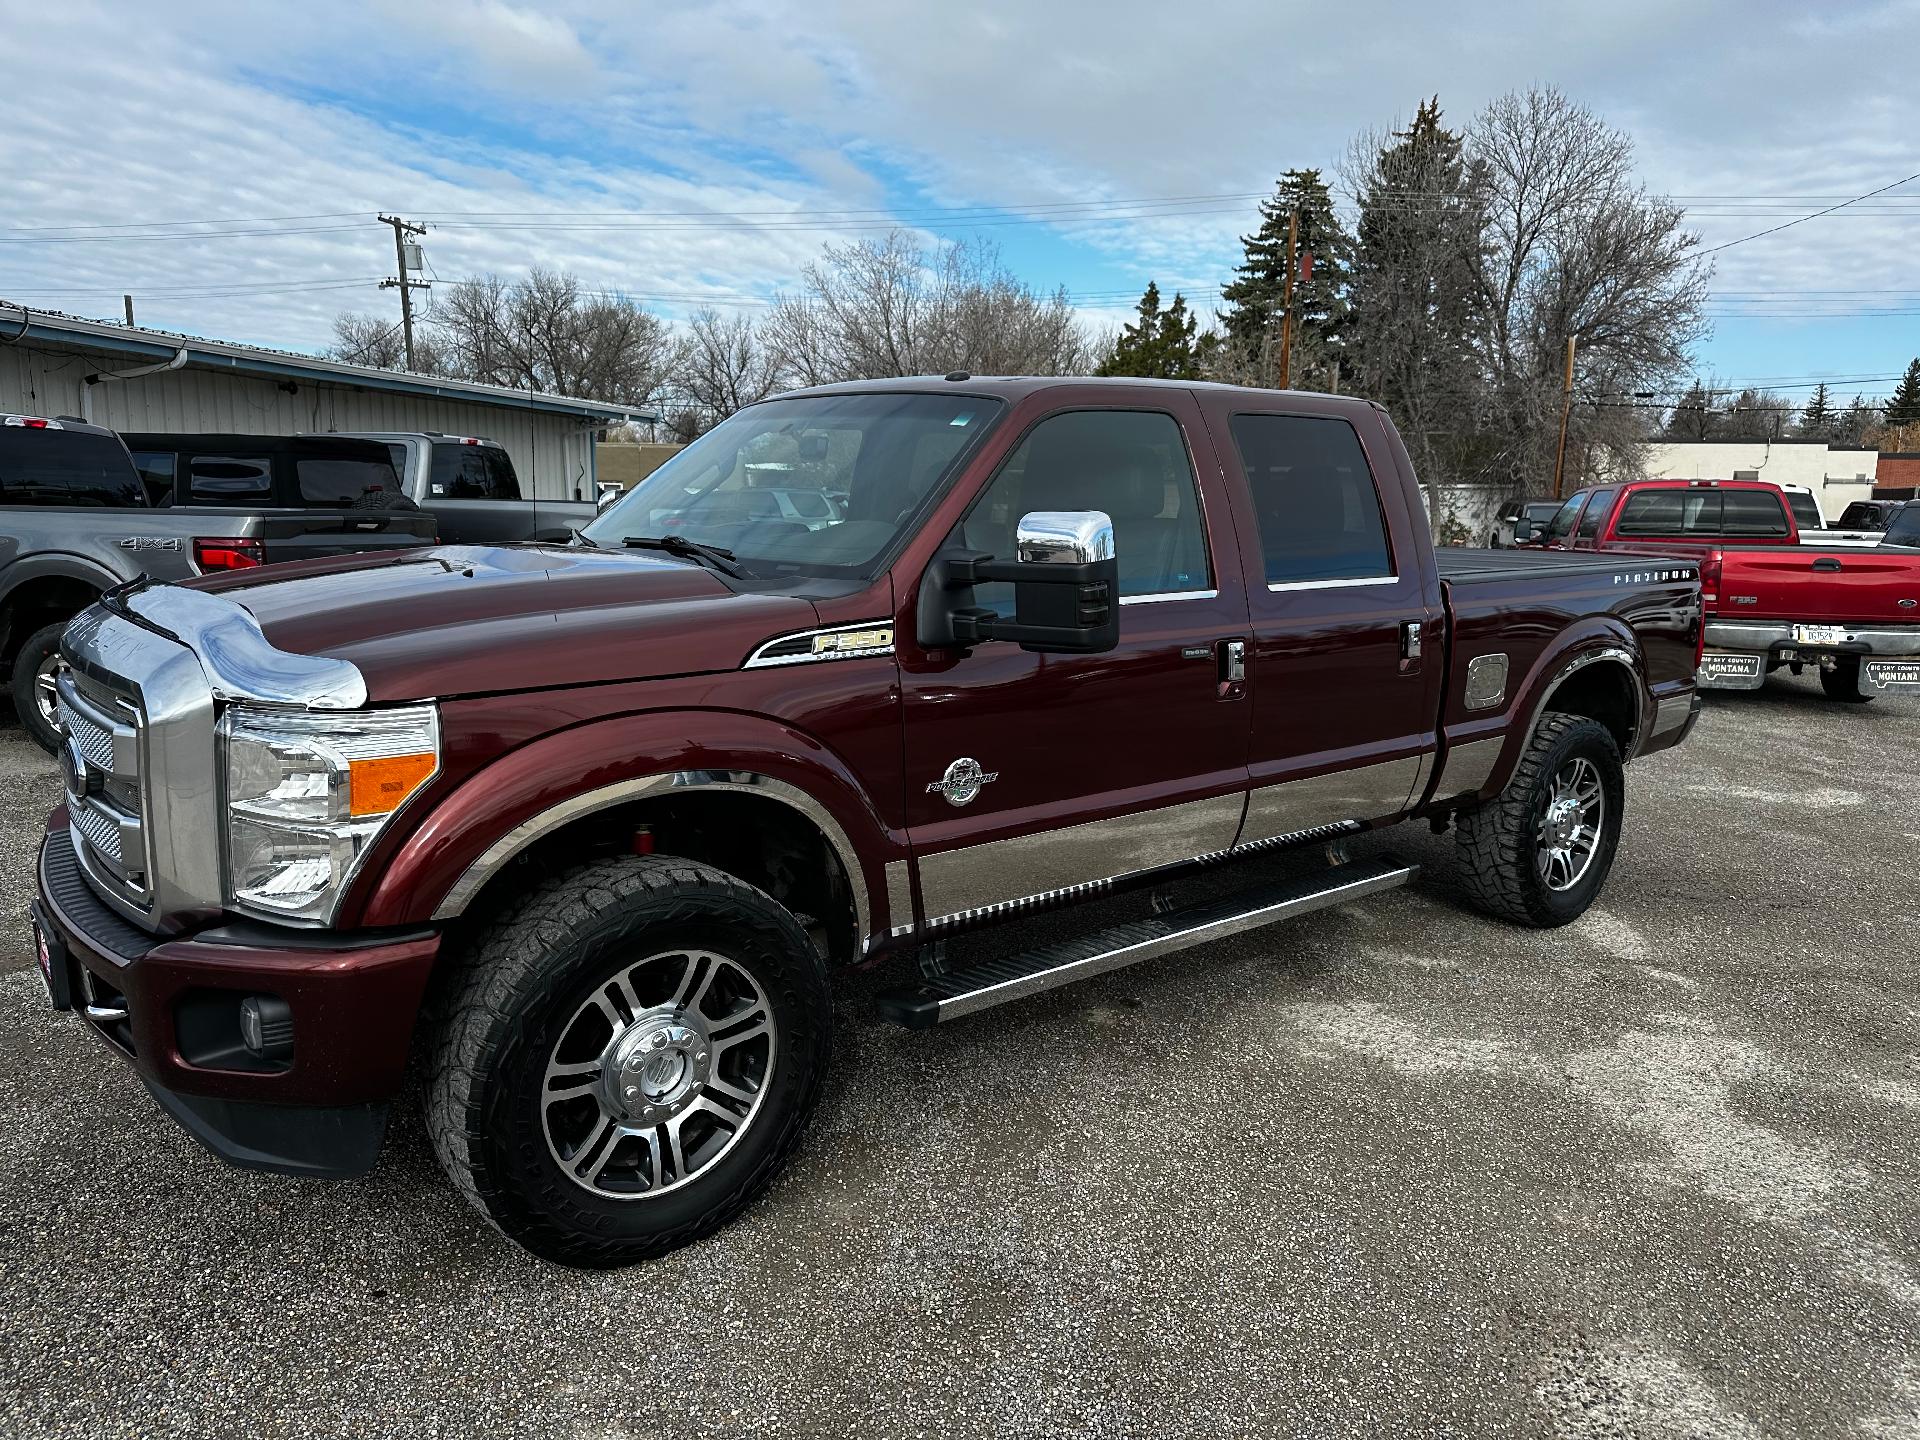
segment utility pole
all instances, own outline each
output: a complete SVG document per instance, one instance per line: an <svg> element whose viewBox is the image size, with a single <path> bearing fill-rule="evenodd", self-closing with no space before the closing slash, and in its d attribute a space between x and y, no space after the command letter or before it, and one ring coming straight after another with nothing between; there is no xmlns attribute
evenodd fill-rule
<svg viewBox="0 0 1920 1440"><path fill-rule="evenodd" d="M1294 209L1289 216L1286 269L1283 296L1283 307L1278 388L1284 390L1290 388L1290 356L1292 332L1291 313L1294 278L1297 261L1296 252L1298 220L1298 210Z"/></svg>
<svg viewBox="0 0 1920 1440"><path fill-rule="evenodd" d="M1573 382L1576 347L1576 338L1570 334L1566 344L1563 396L1563 411L1560 425L1553 483L1553 497L1556 501L1562 498L1562 476L1567 433L1573 396Z"/></svg>
<svg viewBox="0 0 1920 1440"><path fill-rule="evenodd" d="M398 277L382 280L379 289L396 288L400 289L405 362L406 369L411 373L415 368L414 337L410 294L413 288L430 288L430 282L409 279L409 271L420 269L418 245L406 240L409 235L425 235L427 226L406 221L400 217L381 214L378 218L381 223L390 225L394 231ZM409 249L414 263L409 264Z"/></svg>
<svg viewBox="0 0 1920 1440"><path fill-rule="evenodd" d="M128 328L134 328L135 324L133 298L130 293L123 296L125 323Z"/></svg>

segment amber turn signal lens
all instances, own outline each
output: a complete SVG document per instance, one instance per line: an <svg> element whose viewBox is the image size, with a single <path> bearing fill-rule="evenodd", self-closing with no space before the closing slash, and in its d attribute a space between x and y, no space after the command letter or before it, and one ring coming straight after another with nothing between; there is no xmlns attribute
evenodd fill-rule
<svg viewBox="0 0 1920 1440"><path fill-rule="evenodd" d="M397 756L351 760L350 765L350 815L360 817L387 814L395 809L435 772L437 761L433 753L416 753Z"/></svg>

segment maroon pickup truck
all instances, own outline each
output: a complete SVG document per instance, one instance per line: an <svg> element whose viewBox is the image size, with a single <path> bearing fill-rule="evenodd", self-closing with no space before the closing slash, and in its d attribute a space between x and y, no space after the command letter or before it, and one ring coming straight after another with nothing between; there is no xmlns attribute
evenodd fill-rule
<svg viewBox="0 0 1920 1440"><path fill-rule="evenodd" d="M700 1237L750 1203L792 1151L827 1068L834 973L893 955L904 973L881 1012L916 1028L1407 881L1413 868L1386 855L1345 853L1342 836L1415 818L1456 829L1467 898L1512 923L1552 927L1579 917L1604 885L1621 831L1624 762L1680 743L1693 723L1702 614L1697 566L1686 560L1433 550L1409 458L1382 408L1356 399L1153 382L955 376L812 389L748 407L671 461L564 546L450 547L114 592L71 625L57 682L67 793L40 849L35 934L53 998L130 1061L163 1107L226 1160L301 1175L348 1175L372 1166L410 1058L421 1063L431 1143L452 1180L499 1229L541 1255L585 1267L627 1263ZM1240 894L956 968L939 940L1206 864L1255 859ZM770 482L832 503L768 509L753 492Z"/></svg>
<svg viewBox="0 0 1920 1440"><path fill-rule="evenodd" d="M1699 564L1708 623L1698 681L1703 688L1758 690L1775 669L1814 667L1829 698L1858 703L1879 695L1920 694L1920 553L1897 546L1822 542L1817 531L1802 537L1786 494L1766 482L1660 479L1583 489L1566 502L1541 541L1548 549L1610 551L1693 558Z"/></svg>

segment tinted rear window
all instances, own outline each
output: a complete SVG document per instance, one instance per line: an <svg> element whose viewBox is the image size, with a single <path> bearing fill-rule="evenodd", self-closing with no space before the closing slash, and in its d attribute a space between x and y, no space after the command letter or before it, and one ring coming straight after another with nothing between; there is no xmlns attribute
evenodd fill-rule
<svg viewBox="0 0 1920 1440"><path fill-rule="evenodd" d="M1824 523L1819 507L1813 496L1789 491L1787 499L1797 525L1802 529L1823 529Z"/></svg>
<svg viewBox="0 0 1920 1440"><path fill-rule="evenodd" d="M296 461L296 474L301 503L315 506L350 506L368 495L399 490L397 476L391 463L360 460L339 460L302 457Z"/></svg>
<svg viewBox="0 0 1920 1440"><path fill-rule="evenodd" d="M1776 538L1789 534L1784 496L1778 492L1700 487L1640 490L1627 497L1615 533L1623 537L1671 537L1676 536Z"/></svg>
<svg viewBox="0 0 1920 1440"><path fill-rule="evenodd" d="M99 507L146 507L145 496L138 475L123 443L113 436L62 430L0 426L0 492L6 503Z"/></svg>
<svg viewBox="0 0 1920 1440"><path fill-rule="evenodd" d="M272 499L271 458L264 455L252 456L194 456L189 463L189 496L196 503L214 505L243 505L253 503L270 503Z"/></svg>
<svg viewBox="0 0 1920 1440"><path fill-rule="evenodd" d="M512 461L504 450L496 446L456 443L434 443L429 488L430 497L452 499L510 500L520 498L520 491Z"/></svg>
<svg viewBox="0 0 1920 1440"><path fill-rule="evenodd" d="M138 473L147 491L149 500L156 506L167 505L172 502L177 456L172 452L143 452L133 452L132 458Z"/></svg>

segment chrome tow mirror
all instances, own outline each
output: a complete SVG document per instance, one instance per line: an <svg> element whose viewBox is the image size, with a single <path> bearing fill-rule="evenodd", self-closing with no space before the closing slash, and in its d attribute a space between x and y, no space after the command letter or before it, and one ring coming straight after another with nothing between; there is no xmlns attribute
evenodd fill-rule
<svg viewBox="0 0 1920 1440"><path fill-rule="evenodd" d="M928 649L965 648L988 640L1010 641L1034 652L1091 654L1113 650L1119 641L1119 588L1114 536L1110 515L1097 511L1035 511L1023 516L1016 527L1014 560L1008 563L978 551L948 550L936 557L923 580L918 607L917 640ZM1014 614L1010 619L973 603L972 586L998 582L1014 585Z"/></svg>

